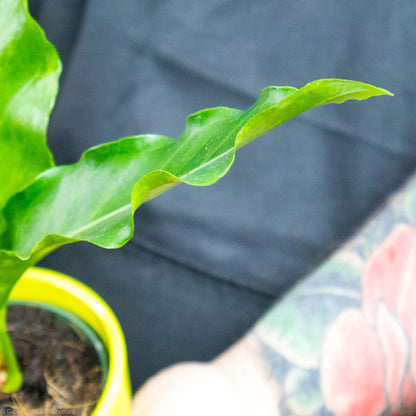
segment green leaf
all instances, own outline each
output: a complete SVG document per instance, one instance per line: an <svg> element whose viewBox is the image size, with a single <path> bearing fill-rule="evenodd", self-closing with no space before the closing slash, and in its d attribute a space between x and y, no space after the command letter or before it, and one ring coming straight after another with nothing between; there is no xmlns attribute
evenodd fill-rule
<svg viewBox="0 0 416 416"><path fill-rule="evenodd" d="M53 160L50 152L46 144L46 132L49 115L54 103L58 87L58 82L61 66L55 49L46 39L42 31L28 13L26 0L0 0L0 83L1 87L0 106L0 211L11 196L20 191L32 182L39 173L53 166Z"/></svg>
<svg viewBox="0 0 416 416"><path fill-rule="evenodd" d="M284 87L269 87L264 90L254 105L245 111L225 107L203 110L189 117L183 134L176 140L162 136L148 135L126 138L89 149L77 164L53 168L43 173L26 189L11 199L4 211L9 228L1 240L3 249L14 252L22 259L29 259L34 249L39 252L73 241L85 240L106 248L120 247L130 239L133 231L133 212L142 203L182 182L195 186L210 185L226 174L234 161L236 149L251 141L297 114L315 106L350 99L363 99L373 95L387 94L385 90L357 82L336 79L315 81L300 89Z"/></svg>
<svg viewBox="0 0 416 416"><path fill-rule="evenodd" d="M61 64L55 49L46 39L42 30L28 13L27 0L0 0L0 84L1 88L0 103L0 233L4 231L8 225L3 216L2 211L9 198L31 184L38 174L50 168L54 165L52 156L46 144L46 131L50 113L54 103L58 88L58 81L61 69ZM35 258L25 261L17 257L14 253L0 252L0 371L8 373L7 381L1 390L8 392L18 389L22 380L10 341L5 330L6 326L6 304L8 296L14 284Z"/></svg>

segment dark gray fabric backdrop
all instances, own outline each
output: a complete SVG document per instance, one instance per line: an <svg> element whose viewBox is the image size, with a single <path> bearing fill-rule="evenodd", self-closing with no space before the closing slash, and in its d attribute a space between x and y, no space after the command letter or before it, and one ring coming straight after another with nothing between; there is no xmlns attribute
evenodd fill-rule
<svg viewBox="0 0 416 416"><path fill-rule="evenodd" d="M265 0L208 0L191 2L183 0L30 0L30 7L61 54L65 66L60 93L49 130L49 142L59 163L75 162L87 147L128 135L156 133L177 137L183 129L186 115L206 107L223 105L248 108L266 85L290 85L299 87L314 79L328 77L351 78L390 89L396 95L309 111L240 151L229 175L211 188L181 186L140 208L136 215L136 231L133 240L119 251L108 251L82 243L62 248L42 263L85 281L106 299L118 315L126 335L134 388L163 366L182 360L209 360L244 333L269 305L334 249L416 168L416 3L412 0L333 1Z"/></svg>

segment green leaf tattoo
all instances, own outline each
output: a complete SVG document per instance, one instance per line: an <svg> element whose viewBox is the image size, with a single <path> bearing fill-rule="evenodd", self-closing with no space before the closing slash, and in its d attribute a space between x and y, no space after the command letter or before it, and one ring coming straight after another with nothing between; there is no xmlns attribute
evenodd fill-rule
<svg viewBox="0 0 416 416"><path fill-rule="evenodd" d="M346 306L355 307L361 303L361 294L360 279L364 262L351 253L338 253L322 264L310 277L297 286L273 307L271 311L262 318L256 326L255 331L265 343L275 350L290 363L304 369L317 369L320 362L323 338L329 326L340 313L344 310ZM316 305L320 305L319 311L315 311Z"/></svg>
<svg viewBox="0 0 416 416"><path fill-rule="evenodd" d="M3 15L0 21L1 81L8 94L2 95L0 149L1 167L8 176L1 176L3 215L3 230L0 236L0 310L5 318L7 298L14 284L26 269L63 244L84 240L109 249L120 247L131 238L133 231L133 213L142 204L182 182L196 186L211 185L226 174L234 162L236 150L300 113L314 107L331 103L340 103L350 99L362 100L376 95L391 94L386 90L354 81L332 79L315 81L300 89L289 87L269 87L264 89L253 106L244 111L225 107L206 109L189 116L183 134L176 139L155 135L143 135L125 138L89 149L76 164L49 168L53 163L44 138L48 116L55 98L60 62L54 48L46 40L41 30L29 16L25 1L0 0ZM4 319L0 319L0 339L9 374L4 390L8 391L18 388L19 380L12 352L9 348Z"/></svg>

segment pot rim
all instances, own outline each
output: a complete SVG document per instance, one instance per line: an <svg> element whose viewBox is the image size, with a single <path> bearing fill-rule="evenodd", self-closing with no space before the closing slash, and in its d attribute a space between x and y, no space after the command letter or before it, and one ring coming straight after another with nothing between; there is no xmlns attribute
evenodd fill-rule
<svg viewBox="0 0 416 416"><path fill-rule="evenodd" d="M10 300L31 301L37 301L50 304L67 310L78 316L95 331L103 343L108 353L108 368L107 379L102 394L92 415L109 414L107 410L115 408L120 390L126 390L130 398L131 392L127 359L127 352L123 334L119 322L108 305L100 296L87 286L73 278L58 272L38 267L34 267L27 270L15 286L10 296Z"/></svg>

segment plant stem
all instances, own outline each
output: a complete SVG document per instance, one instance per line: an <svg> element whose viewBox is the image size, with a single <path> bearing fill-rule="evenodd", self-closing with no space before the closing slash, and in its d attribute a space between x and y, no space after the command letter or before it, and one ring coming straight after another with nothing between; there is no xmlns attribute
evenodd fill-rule
<svg viewBox="0 0 416 416"><path fill-rule="evenodd" d="M21 386L23 381L23 377L18 364L11 341L7 332L7 303L5 303L1 305L0 314L0 388L3 392L7 393L18 390Z"/></svg>
<svg viewBox="0 0 416 416"><path fill-rule="evenodd" d="M7 332L7 305L9 296L15 284L23 274L27 268L34 264L34 259L26 260L22 260L13 254L4 252L0 254L0 391L7 393L18 390L21 386L23 379L14 351L11 341ZM33 257L38 260L36 256Z"/></svg>

